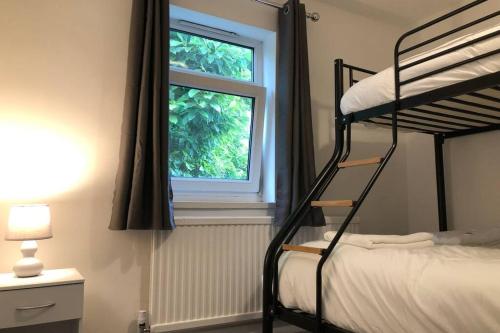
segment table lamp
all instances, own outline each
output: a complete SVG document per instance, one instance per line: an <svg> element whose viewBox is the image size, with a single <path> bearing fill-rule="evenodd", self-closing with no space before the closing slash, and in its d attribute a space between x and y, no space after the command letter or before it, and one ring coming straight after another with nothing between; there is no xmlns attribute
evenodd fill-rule
<svg viewBox="0 0 500 333"><path fill-rule="evenodd" d="M23 257L14 265L13 269L17 277L30 277L39 275L43 268L43 263L38 259L34 257L38 247L36 240L47 239L52 237L50 218L50 212L49 205L16 205L11 207L9 217L7 230L5 239L12 241L23 241L21 245L21 250Z"/></svg>

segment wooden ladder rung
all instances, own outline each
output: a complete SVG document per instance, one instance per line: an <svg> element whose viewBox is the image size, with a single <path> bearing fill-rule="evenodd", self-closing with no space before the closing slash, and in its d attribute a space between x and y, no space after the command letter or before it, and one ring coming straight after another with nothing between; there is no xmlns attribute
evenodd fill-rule
<svg viewBox="0 0 500 333"><path fill-rule="evenodd" d="M325 249L321 248L312 247L295 245L285 244L283 244L282 247L283 251L294 251L299 252L310 253L320 255L322 255Z"/></svg>
<svg viewBox="0 0 500 333"><path fill-rule="evenodd" d="M321 201L311 201L311 206L314 207L353 207L355 203L353 200L323 200Z"/></svg>
<svg viewBox="0 0 500 333"><path fill-rule="evenodd" d="M354 160L342 162L338 164L339 169L340 168L346 168L351 167L368 165L379 164L383 161L383 157L373 157L371 158L358 160Z"/></svg>

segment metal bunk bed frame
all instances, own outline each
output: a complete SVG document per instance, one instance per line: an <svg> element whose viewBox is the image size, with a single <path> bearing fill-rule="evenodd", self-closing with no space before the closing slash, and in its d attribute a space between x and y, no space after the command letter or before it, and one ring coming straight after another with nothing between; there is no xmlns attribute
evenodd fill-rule
<svg viewBox="0 0 500 333"><path fill-rule="evenodd" d="M322 316L322 269L324 264L347 228L394 152L397 146L399 128L433 135L434 139L439 227L441 231L447 230L443 151L443 146L445 139L500 129L500 103L500 99L479 91L489 89L500 91L500 71L409 97L401 98L401 87L409 83L500 53L499 49L402 81L400 79L400 71L447 54L486 39L498 37L500 30L494 32L404 65L400 65L400 56L421 47L483 22L499 16L500 10L401 50L401 45L408 37L481 4L489 0L476 0L405 33L397 41L394 52L395 101L348 115L343 115L340 108L340 101L344 92L344 71L348 71L348 79L350 87L357 82L354 78L354 73L375 74L375 72L343 63L341 59L335 60L335 147L331 158L316 179L310 191L286 220L282 227L269 245L264 261L263 284L263 314L262 333L273 333L273 320L278 319L315 333L348 333L350 332L325 321ZM299 251L313 253L321 256L316 270L316 314L309 314L296 309L288 309L279 302L278 261L284 251ZM337 206L352 207L327 249L288 245L300 228L302 218L312 209L319 209L326 206ZM351 149L351 124L359 122L369 123L390 127L392 134L392 143L384 156L379 158L347 162ZM371 164L379 164L357 200L326 201L324 206L318 200L338 172L343 168ZM494 106L457 98L462 95L468 95L480 100L499 104ZM438 101L447 101L463 106L458 107L440 103ZM429 110L428 108L446 110L446 113ZM466 107L473 107L473 111Z"/></svg>

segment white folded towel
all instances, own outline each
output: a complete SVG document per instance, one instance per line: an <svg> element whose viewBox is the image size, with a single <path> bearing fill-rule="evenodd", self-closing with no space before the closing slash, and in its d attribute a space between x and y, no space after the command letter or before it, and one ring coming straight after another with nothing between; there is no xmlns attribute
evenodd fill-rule
<svg viewBox="0 0 500 333"><path fill-rule="evenodd" d="M344 233L340 239L339 243L370 249L385 248L419 248L433 246L434 244L433 239L434 235L430 233L425 233L416 233L408 235L371 235ZM332 241L338 232L334 231L329 231L324 234L325 241Z"/></svg>
<svg viewBox="0 0 500 333"><path fill-rule="evenodd" d="M471 246L494 247L500 247L500 227L494 227L492 228L474 230L474 229L466 231L455 231L439 232L434 235L434 239L435 244L440 245L456 245Z"/></svg>

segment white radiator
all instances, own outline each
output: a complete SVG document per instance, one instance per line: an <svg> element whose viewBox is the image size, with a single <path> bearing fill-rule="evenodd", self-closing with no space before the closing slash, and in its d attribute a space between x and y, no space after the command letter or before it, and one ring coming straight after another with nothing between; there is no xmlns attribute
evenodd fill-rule
<svg viewBox="0 0 500 333"><path fill-rule="evenodd" d="M151 327L153 332L166 332L254 319L260 317L261 305L261 280L263 260L267 246L277 229L271 225L271 217L244 218L240 217L207 218L199 217L183 217L176 219L177 229L173 232L155 232L153 241L150 298ZM327 217L327 227L317 228L302 228L293 243L301 243L309 240L322 239L324 231L338 228L343 218ZM358 232L360 222L355 219L350 226L349 232Z"/></svg>

